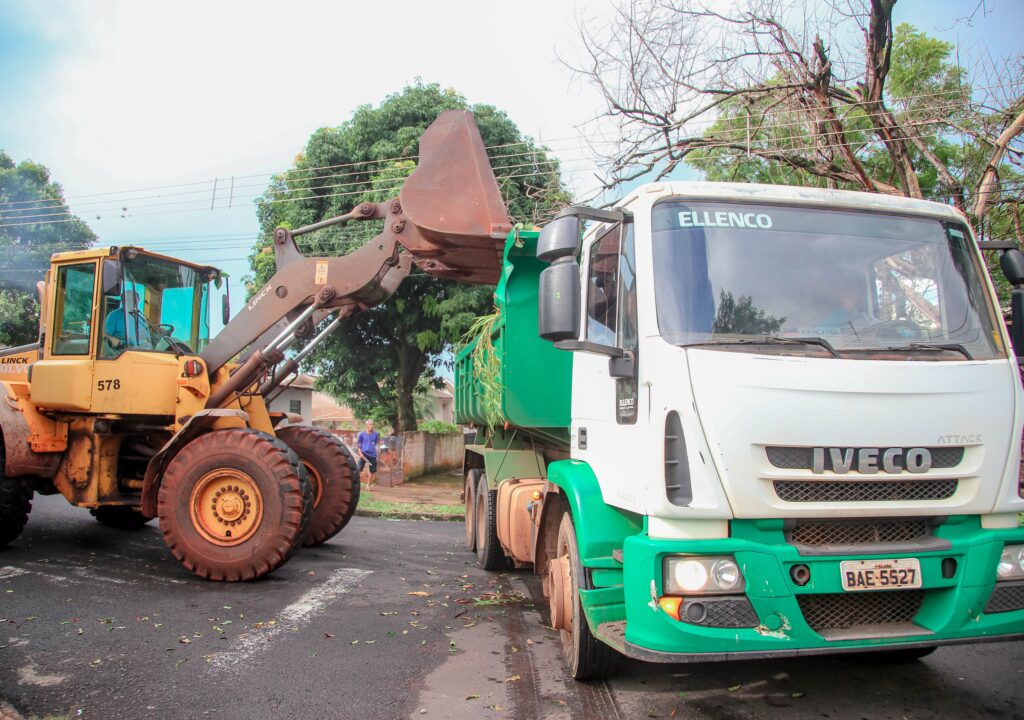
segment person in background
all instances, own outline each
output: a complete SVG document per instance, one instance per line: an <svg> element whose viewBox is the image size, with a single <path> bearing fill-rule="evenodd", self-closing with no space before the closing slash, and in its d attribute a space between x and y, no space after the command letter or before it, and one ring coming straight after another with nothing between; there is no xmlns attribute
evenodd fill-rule
<svg viewBox="0 0 1024 720"><path fill-rule="evenodd" d="M378 454L378 448L380 440L380 434L374 430L374 422L371 418L365 421L365 430L359 433L357 440L358 447L360 455L358 466L359 473L361 474L364 468L368 463L370 470L370 479L366 486L368 489L372 487L377 470Z"/></svg>

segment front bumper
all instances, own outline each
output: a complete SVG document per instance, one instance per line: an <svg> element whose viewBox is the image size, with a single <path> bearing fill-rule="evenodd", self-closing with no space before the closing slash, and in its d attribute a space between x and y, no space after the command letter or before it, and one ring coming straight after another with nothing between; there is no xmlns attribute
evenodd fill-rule
<svg viewBox="0 0 1024 720"><path fill-rule="evenodd" d="M621 557L621 573L605 561L587 569L591 588L580 592L590 626L601 639L627 655L650 661L677 662L802 655L917 647L1013 639L1024 637L1024 603L991 605L998 560L1004 544L1024 542L1024 528L982 530L977 516L953 517L934 529L934 540L928 547L886 548L884 553L861 548L850 554L811 554L787 542L782 520L733 521L729 538L710 540L660 540L642 534L626 538ZM662 594L662 569L664 556L672 554L733 554L746 577L745 596L757 618L753 627L713 627L676 620L658 606L657 600ZM838 632L809 622L801 608L835 599L838 608L846 607L854 594L869 601L881 599L877 593L901 593L905 590L844 593L840 577L840 561L873 558L912 558L920 560L922 585L913 614L896 622L847 627ZM802 587L795 584L789 570L796 564L808 565L811 580Z"/></svg>

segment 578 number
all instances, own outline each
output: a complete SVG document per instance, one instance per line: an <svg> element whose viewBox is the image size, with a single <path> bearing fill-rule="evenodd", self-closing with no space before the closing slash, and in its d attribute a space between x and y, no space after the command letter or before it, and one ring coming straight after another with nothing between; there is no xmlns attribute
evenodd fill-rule
<svg viewBox="0 0 1024 720"><path fill-rule="evenodd" d="M97 380L97 390L103 392L101 391L119 390L121 387L121 383L119 379L114 379L110 380Z"/></svg>

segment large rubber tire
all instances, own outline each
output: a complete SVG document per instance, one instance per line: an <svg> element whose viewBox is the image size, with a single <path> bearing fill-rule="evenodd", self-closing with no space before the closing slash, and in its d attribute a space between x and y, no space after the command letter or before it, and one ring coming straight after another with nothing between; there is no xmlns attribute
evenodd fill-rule
<svg viewBox="0 0 1024 720"><path fill-rule="evenodd" d="M496 525L497 511L497 491L489 488L486 474L480 472L476 493L476 550L478 565L485 570L500 570L507 569L507 561L502 549L498 538Z"/></svg>
<svg viewBox="0 0 1024 720"><path fill-rule="evenodd" d="M158 515L165 542L179 561L198 576L216 581L244 581L267 575L285 563L301 543L308 525L312 504L312 493L298 458L285 444L275 438L253 430L229 429L210 432L187 443L167 465L158 494Z"/></svg>
<svg viewBox="0 0 1024 720"><path fill-rule="evenodd" d="M477 548L476 507L476 492L482 472L480 469L471 469L467 474L464 487L464 498L465 512L464 519L467 547L470 552L474 552Z"/></svg>
<svg viewBox="0 0 1024 720"><path fill-rule="evenodd" d="M100 524L118 529L136 531L145 526L151 520L129 506L105 506L91 509L90 513Z"/></svg>
<svg viewBox="0 0 1024 720"><path fill-rule="evenodd" d="M31 502L33 491L30 485L20 478L6 478L0 469L0 547L4 547L19 536L27 522L31 507ZM2 468L3 456L0 452L0 468Z"/></svg>
<svg viewBox="0 0 1024 720"><path fill-rule="evenodd" d="M574 525L570 513L566 512L563 516L558 531L556 547L556 557L568 556L572 599L572 630L560 629L563 657L573 678L582 681L603 679L613 672L617 663L618 655L612 648L599 640L592 634L580 601L580 590L584 588L584 573L579 554Z"/></svg>
<svg viewBox="0 0 1024 720"><path fill-rule="evenodd" d="M324 430L307 426L288 426L277 431L277 437L295 452L309 474L314 500L309 530L303 544L308 547L322 544L335 535L348 523L355 511L359 497L359 480L355 462L349 450L339 438Z"/></svg>

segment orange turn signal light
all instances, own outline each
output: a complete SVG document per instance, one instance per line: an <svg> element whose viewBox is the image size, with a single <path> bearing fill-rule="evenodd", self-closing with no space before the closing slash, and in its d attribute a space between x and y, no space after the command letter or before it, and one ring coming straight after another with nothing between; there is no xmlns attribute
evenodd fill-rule
<svg viewBox="0 0 1024 720"><path fill-rule="evenodd" d="M676 620L680 620L680 609L683 602L683 597L668 596L664 596L658 599L658 605L664 611Z"/></svg>
<svg viewBox="0 0 1024 720"><path fill-rule="evenodd" d="M536 501L541 499L542 495L540 491L534 490L532 493L532 498L535 502Z"/></svg>

